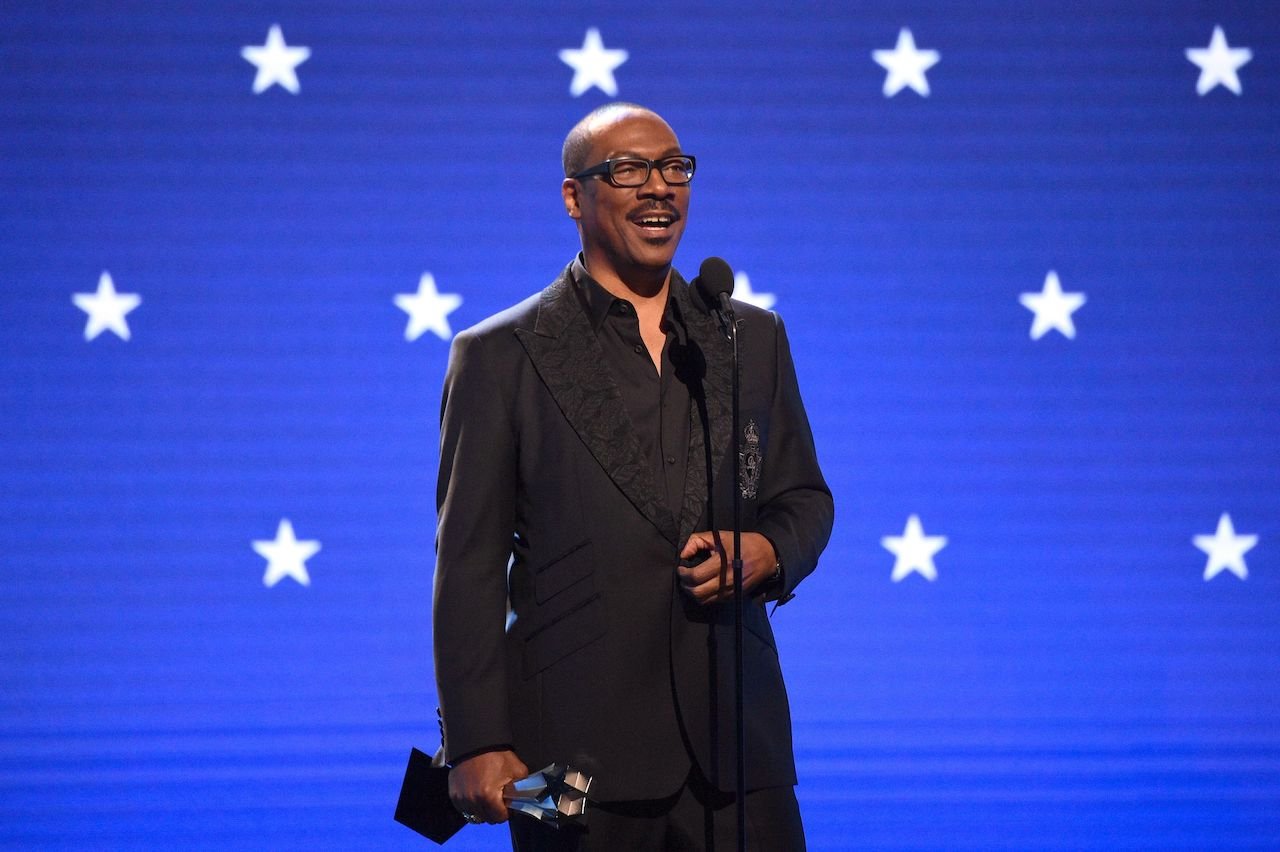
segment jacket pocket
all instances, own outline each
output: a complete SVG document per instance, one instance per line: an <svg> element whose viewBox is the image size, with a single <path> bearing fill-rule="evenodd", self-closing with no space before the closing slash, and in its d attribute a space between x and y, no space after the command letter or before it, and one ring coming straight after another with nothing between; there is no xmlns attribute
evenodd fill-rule
<svg viewBox="0 0 1280 852"><path fill-rule="evenodd" d="M541 605L545 603L551 598L593 573L594 567L592 561L593 548L590 548L590 539L585 539L536 568L534 572L534 590L536 602Z"/></svg>
<svg viewBox="0 0 1280 852"><path fill-rule="evenodd" d="M525 637L523 651L523 675L527 678L547 668L581 648L603 636L607 629L604 601L599 593L595 593L551 617L531 630Z"/></svg>

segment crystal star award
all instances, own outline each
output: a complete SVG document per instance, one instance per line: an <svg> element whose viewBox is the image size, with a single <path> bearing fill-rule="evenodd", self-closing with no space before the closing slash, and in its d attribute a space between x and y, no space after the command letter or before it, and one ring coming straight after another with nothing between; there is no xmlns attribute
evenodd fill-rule
<svg viewBox="0 0 1280 852"><path fill-rule="evenodd" d="M440 752L433 758L415 748L411 752L395 813L395 820L439 844L443 844L467 824L448 796L448 768ZM561 764L552 764L539 771L505 785L503 797L509 811L521 813L556 828L581 822L587 807L591 777Z"/></svg>
<svg viewBox="0 0 1280 852"><path fill-rule="evenodd" d="M504 787L503 796L509 810L521 813L557 827L580 822L586 811L591 778L583 773L562 764L554 763Z"/></svg>

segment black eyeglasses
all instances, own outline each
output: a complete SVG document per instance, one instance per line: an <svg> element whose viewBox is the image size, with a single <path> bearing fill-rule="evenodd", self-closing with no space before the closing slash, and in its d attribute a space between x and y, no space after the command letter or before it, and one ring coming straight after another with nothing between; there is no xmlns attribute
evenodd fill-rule
<svg viewBox="0 0 1280 852"><path fill-rule="evenodd" d="M644 185L649 179L652 169L656 168L667 185L677 186L689 184L695 171L696 162L694 156L684 155L676 155L653 160L634 157L626 157L607 160L570 176L573 180L598 175L605 177L613 186L624 188L632 188Z"/></svg>

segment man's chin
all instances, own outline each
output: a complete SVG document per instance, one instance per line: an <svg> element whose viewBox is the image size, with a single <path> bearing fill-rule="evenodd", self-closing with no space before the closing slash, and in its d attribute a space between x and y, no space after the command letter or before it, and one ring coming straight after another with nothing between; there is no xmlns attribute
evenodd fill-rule
<svg viewBox="0 0 1280 852"><path fill-rule="evenodd" d="M623 281L637 281L666 275L670 270L676 250L678 239L667 238L647 239L630 241L621 251L601 254L598 259L601 273L608 267ZM588 270L594 268L588 257Z"/></svg>
<svg viewBox="0 0 1280 852"><path fill-rule="evenodd" d="M653 237L642 237L642 244L634 254L633 259L636 265L655 269L660 268L665 268L671 265L679 240L677 235L664 235Z"/></svg>
<svg viewBox="0 0 1280 852"><path fill-rule="evenodd" d="M636 270L652 275L664 275L670 270L673 260L673 252L664 251L641 258L637 258L633 265Z"/></svg>

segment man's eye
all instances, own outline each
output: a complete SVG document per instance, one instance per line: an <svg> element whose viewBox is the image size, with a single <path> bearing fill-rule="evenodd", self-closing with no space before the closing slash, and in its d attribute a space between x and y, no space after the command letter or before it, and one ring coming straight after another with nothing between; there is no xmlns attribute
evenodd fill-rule
<svg viewBox="0 0 1280 852"><path fill-rule="evenodd" d="M633 177L644 172L645 168L645 164L635 161L624 161L613 164L613 172L614 176L624 178Z"/></svg>

